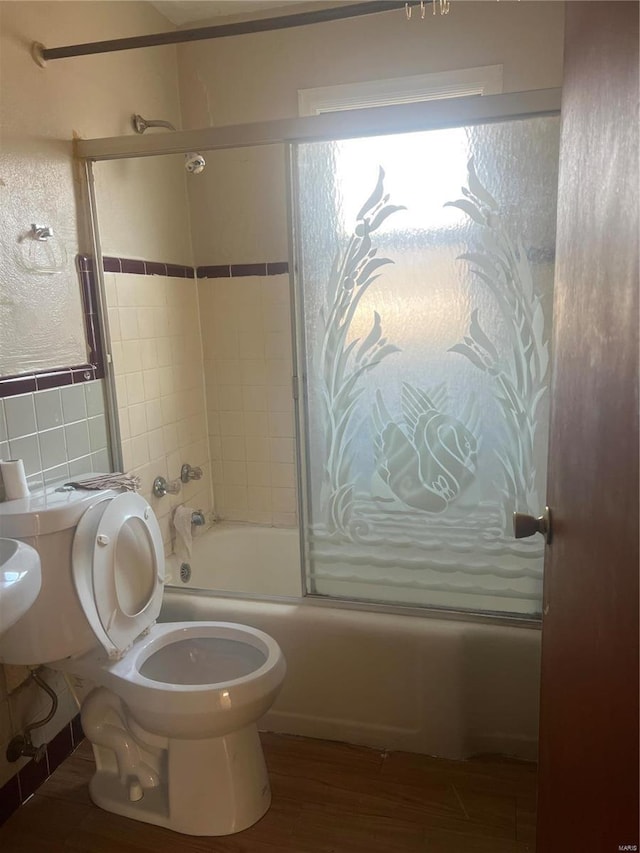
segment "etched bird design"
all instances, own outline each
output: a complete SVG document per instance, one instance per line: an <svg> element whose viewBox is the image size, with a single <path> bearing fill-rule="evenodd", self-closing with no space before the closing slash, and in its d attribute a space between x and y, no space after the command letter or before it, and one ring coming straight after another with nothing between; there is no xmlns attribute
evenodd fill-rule
<svg viewBox="0 0 640 853"><path fill-rule="evenodd" d="M472 431L459 420L443 413L439 407L426 393L404 382L402 389L401 400L404 425L393 421L384 403L381 393L377 391L373 417L376 430L375 443L377 473L396 498L409 506L430 513L442 513L474 479L478 442ZM443 397L442 392L436 392L438 397Z"/></svg>

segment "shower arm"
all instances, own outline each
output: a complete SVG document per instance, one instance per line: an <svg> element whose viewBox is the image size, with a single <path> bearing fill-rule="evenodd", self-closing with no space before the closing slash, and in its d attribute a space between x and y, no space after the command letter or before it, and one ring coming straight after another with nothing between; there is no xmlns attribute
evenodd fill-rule
<svg viewBox="0 0 640 853"><path fill-rule="evenodd" d="M150 120L144 119L139 113L132 116L132 122L134 130L139 134L143 134L148 128L156 127L160 127L168 129L172 131L177 131L176 127L168 121L160 120Z"/></svg>
<svg viewBox="0 0 640 853"><path fill-rule="evenodd" d="M177 133L176 127L170 122L163 120L149 120L145 119L139 114L132 115L132 125L136 133L143 134L149 127L158 127L167 129ZM195 152L189 152L185 154L185 168L187 172L194 174L199 174L205 169L206 161L202 154Z"/></svg>

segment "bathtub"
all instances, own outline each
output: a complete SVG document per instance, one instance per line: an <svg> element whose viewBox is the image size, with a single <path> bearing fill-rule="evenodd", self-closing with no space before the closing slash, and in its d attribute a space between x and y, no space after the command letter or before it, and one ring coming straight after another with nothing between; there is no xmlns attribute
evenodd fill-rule
<svg viewBox="0 0 640 853"><path fill-rule="evenodd" d="M196 540L191 563L191 581L183 585L174 575L166 590L160 621L217 620L248 624L266 631L278 641L286 657L288 669L282 692L259 726L263 730L335 740L392 750L398 749L458 759L481 753L501 753L535 761L537 749L540 632L537 628L372 611L335 605L330 601L299 597L300 585L298 531L222 524ZM240 597L244 594L280 595L287 586L291 600L255 600ZM281 586L267 582L272 570ZM239 597L228 597L231 589Z"/></svg>
<svg viewBox="0 0 640 853"><path fill-rule="evenodd" d="M299 534L297 529L273 528L235 522L222 522L214 525L208 530L197 531L192 542L192 557L183 559L175 555L168 557L166 563L166 582L179 588L213 590L241 595L255 595L275 597L301 597L301 588Z"/></svg>

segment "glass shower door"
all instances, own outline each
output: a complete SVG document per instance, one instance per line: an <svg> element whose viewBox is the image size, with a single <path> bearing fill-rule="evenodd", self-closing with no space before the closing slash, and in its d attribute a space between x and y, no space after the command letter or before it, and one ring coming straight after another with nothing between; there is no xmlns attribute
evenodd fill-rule
<svg viewBox="0 0 640 853"><path fill-rule="evenodd" d="M339 598L463 610L534 615L541 611L543 540L513 540L511 512L539 513L544 506L549 402L549 347L553 283L559 117L540 116L450 129L298 144L294 148L296 290L299 336L298 369L304 380L300 409L304 451L303 516L308 593Z"/></svg>

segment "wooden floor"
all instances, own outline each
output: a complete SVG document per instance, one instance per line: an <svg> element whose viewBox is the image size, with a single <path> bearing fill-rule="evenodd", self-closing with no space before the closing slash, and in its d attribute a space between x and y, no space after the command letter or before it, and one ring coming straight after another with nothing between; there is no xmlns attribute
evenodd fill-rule
<svg viewBox="0 0 640 853"><path fill-rule="evenodd" d="M86 851L92 853L202 853L409 853L517 853L534 852L536 766L492 757L456 762L399 752L389 753L320 740L265 734L262 739L274 794L271 809L259 823L242 833L217 839L187 836L110 814L91 804L86 785L93 771L93 756L86 741L0 829L0 849L5 853L52 853L56 851Z"/></svg>

